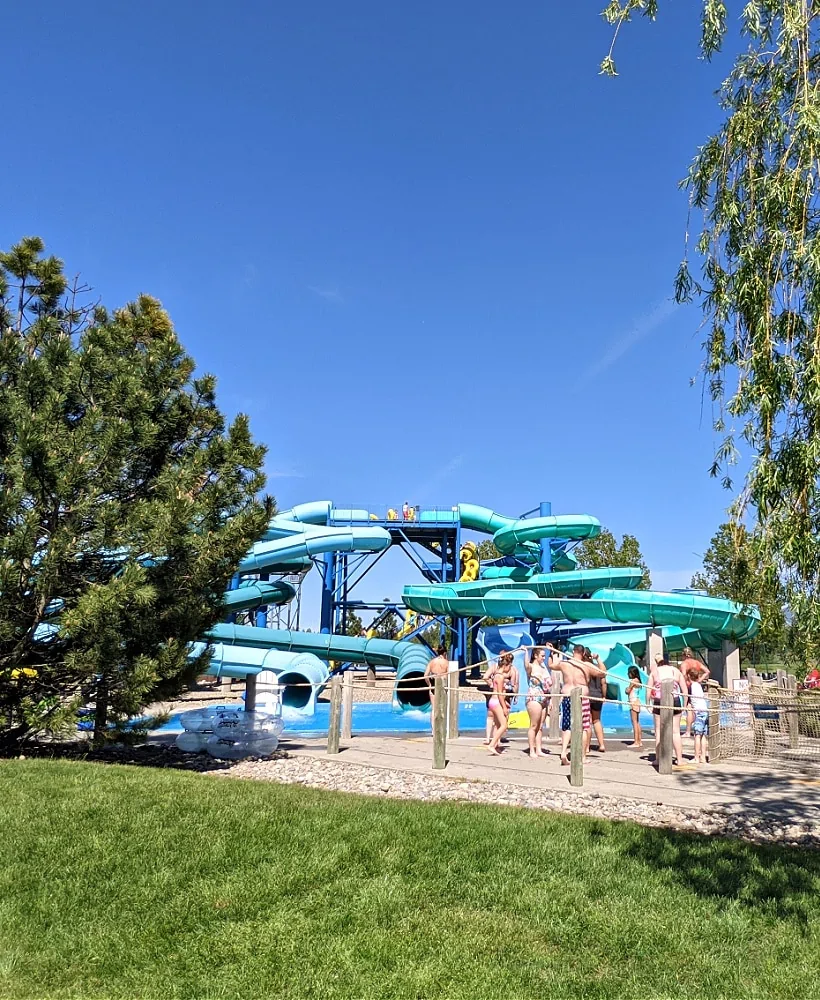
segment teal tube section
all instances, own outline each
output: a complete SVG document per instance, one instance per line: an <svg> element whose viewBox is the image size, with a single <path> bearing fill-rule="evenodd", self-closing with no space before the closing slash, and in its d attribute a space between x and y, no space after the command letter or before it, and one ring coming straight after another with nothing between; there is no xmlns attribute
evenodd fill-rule
<svg viewBox="0 0 820 1000"><path fill-rule="evenodd" d="M297 595L294 587L283 581L267 582L253 581L241 584L239 588L224 592L224 604L226 611L233 613L242 610L247 610L265 605L281 605L289 602Z"/></svg>
<svg viewBox="0 0 820 1000"><path fill-rule="evenodd" d="M643 572L640 568L601 568L544 574L534 574L524 570L524 577L516 579L488 578L469 583L449 584L415 588L405 588L405 592L412 589L429 590L444 594L446 586L451 597L480 597L489 593L511 590L530 590L536 597L559 597L590 594L602 588L614 588L635 589L640 582Z"/></svg>
<svg viewBox="0 0 820 1000"><path fill-rule="evenodd" d="M517 546L529 543L535 543L545 538L587 539L597 536L601 529L600 523L596 518L586 515L559 515L552 516L521 519L497 531L493 536L493 543L504 554L514 553Z"/></svg>
<svg viewBox="0 0 820 1000"><path fill-rule="evenodd" d="M424 672L430 658L429 650L420 644L402 640L368 639L319 633L310 633L291 630L278 630L221 623L215 626L207 633L207 638L213 642L259 649L276 649L288 652L309 653L322 660L363 663L396 669L394 703L402 708L423 707L430 703L422 684ZM245 673L258 673L263 667L256 669L251 664Z"/></svg>
<svg viewBox="0 0 820 1000"><path fill-rule="evenodd" d="M311 715L315 709L316 697L327 681L329 674L327 667L319 658L311 654L217 643L211 646L211 658L208 673L221 678L245 678L249 675L257 675L267 672L272 672L281 688L283 705ZM197 644L194 654L204 649L204 644Z"/></svg>
<svg viewBox="0 0 820 1000"><path fill-rule="evenodd" d="M441 585L405 587L402 600L411 609L424 614L450 614L459 617L480 617L484 616L541 619L563 619L573 622L589 619L623 623L643 622L652 626L674 625L681 628L698 630L740 643L749 641L759 630L760 616L757 608L742 606L730 601L696 595L607 589L596 590L591 597L542 598L533 590L520 586L516 589L495 588L479 595L463 592L469 584L445 584Z"/></svg>
<svg viewBox="0 0 820 1000"><path fill-rule="evenodd" d="M349 552L360 551L379 552L389 547L391 543L389 532L382 528L365 526L338 527L318 526L281 521L278 517L273 519L267 535L273 534L278 536L255 544L249 553L239 565L239 571L245 573L269 570L272 565L283 564L333 551Z"/></svg>

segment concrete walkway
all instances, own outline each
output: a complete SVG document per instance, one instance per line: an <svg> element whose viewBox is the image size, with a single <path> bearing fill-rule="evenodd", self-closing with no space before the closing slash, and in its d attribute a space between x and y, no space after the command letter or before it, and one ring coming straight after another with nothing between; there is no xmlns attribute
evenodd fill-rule
<svg viewBox="0 0 820 1000"><path fill-rule="evenodd" d="M569 783L569 768L561 766L557 746L547 741L548 757L531 761L526 751L526 735L511 734L510 742L501 757L490 757L479 737L463 737L447 742L447 767L443 770L432 770L432 740L430 736L409 736L385 737L355 736L342 746L340 754L328 757L325 740L284 739L282 745L290 754L397 771L438 776L458 780L483 781L567 792L604 795L685 808L706 808L718 806L729 811L769 814L781 822L820 822L820 774L785 771L732 760L712 765L685 764L666 777L658 774L653 765L654 741L646 739L642 750L629 749L621 742L610 740L606 755L594 751L585 761L584 786L575 790ZM691 757L691 743L684 742L684 759Z"/></svg>

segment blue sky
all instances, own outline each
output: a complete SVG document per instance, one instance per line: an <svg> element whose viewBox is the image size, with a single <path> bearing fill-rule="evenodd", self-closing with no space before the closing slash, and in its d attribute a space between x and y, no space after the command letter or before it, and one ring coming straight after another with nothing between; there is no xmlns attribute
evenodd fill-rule
<svg viewBox="0 0 820 1000"><path fill-rule="evenodd" d="M161 298L200 368L217 373L224 409L249 412L255 434L268 445L269 486L281 505L326 497L341 505L481 503L514 515L548 498L556 513L591 513L616 532L637 534L659 587L686 585L722 516L729 497L707 473L715 445L709 406L690 384L700 362L699 311L669 302L686 226L686 197L676 187L694 151L719 121L713 94L727 65L698 60L697 5L668 4L656 25L638 23L623 33L616 55L621 76L609 81L596 73L611 33L597 14L604 0L503 5L482 0L397 4L381 0L215 3L148 0L137 5L49 0L4 11L5 144L0 244L36 232L113 307L144 291ZM397 571L387 567L369 595L398 597Z"/></svg>

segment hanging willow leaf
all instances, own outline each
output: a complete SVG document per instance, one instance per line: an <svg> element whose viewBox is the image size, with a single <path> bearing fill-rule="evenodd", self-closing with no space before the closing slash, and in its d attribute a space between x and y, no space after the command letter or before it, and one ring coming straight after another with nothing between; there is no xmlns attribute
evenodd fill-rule
<svg viewBox="0 0 820 1000"><path fill-rule="evenodd" d="M726 469L738 460L735 433L751 448L749 471L730 511L735 523L754 523L753 541L763 565L784 584L799 649L806 655L820 649L820 163L820 4L811 0L748 0L739 22L745 43L719 93L724 123L697 151L683 184L703 225L695 244L696 261L684 260L674 285L677 301L700 300L708 332L704 347L703 374L716 406L714 424L724 432L711 472L733 488ZM723 0L701 0L701 51L707 59L719 50L727 34L727 8ZM603 13L617 31L635 15L656 16L657 4L611 2ZM698 285L689 274L696 262L702 274Z"/></svg>

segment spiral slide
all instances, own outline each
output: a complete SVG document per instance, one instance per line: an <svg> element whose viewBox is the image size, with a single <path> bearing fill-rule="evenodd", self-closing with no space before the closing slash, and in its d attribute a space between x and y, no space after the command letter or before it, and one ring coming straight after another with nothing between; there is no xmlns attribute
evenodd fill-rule
<svg viewBox="0 0 820 1000"><path fill-rule="evenodd" d="M465 528L489 534L505 560L477 568L475 546L462 544L462 581L405 587L403 603L417 614L480 618L486 616L573 623L605 623L611 627L575 637L600 654L609 666L610 695L620 696L626 684L627 669L644 650L647 627L660 627L668 650L689 646L717 648L727 639L739 644L751 640L759 628L758 610L692 593L662 593L637 590L642 575L639 568L578 569L567 543L597 536L601 524L589 514L511 518L477 505L462 504L453 509L419 512L418 522L451 518ZM405 708L427 703L426 691L416 690L430 655L425 646L405 640L386 640L219 624L204 637L212 646L211 672L219 676L274 675L284 688L284 704L310 713L318 689L328 678L327 660L372 664L396 669L395 703ZM329 552L381 552L392 544L389 530L371 522L368 511L334 509L328 500L298 505L274 517L264 535L239 566L240 573L294 573L311 566L313 557ZM226 593L226 607L230 612L291 601L295 591L288 583L252 581ZM549 542L552 573L541 572L543 541Z"/></svg>
<svg viewBox="0 0 820 1000"><path fill-rule="evenodd" d="M575 639L599 653L607 664L611 695L621 697L626 684L628 667L635 663L634 654L644 652L647 627L661 627L667 650L677 650L686 645L718 649L725 639L741 644L753 638L760 626L759 609L692 593L666 593L636 590L642 574L639 568L620 568L539 573L540 539L581 539L595 537L600 531L600 522L586 514L510 519L484 508L461 504L458 508L463 526L493 534L493 542L502 554L514 556L518 565L485 567L482 573L483 579L473 582L404 587L404 605L419 613L481 618L485 616L578 623L587 621L638 626L580 635Z"/></svg>
<svg viewBox="0 0 820 1000"><path fill-rule="evenodd" d="M416 643L222 624L218 624L205 635L212 652L209 672L219 677L244 677L272 671L283 689L283 706L309 713L314 710L316 694L328 677L327 659L384 666L418 675L423 672L429 658L428 650ZM239 567L240 573L270 572L291 573L312 565L310 557L331 551L356 552L381 552L391 544L390 534L381 527L367 525L335 527L326 524L333 514L339 516L328 500L297 506L274 517L261 541L255 544ZM225 593L225 608L231 612L272 604L285 604L295 596L295 589L284 581L272 582L251 581ZM368 521L369 515L364 511L344 511L346 519ZM198 655L205 649L204 644L197 644L191 654Z"/></svg>

